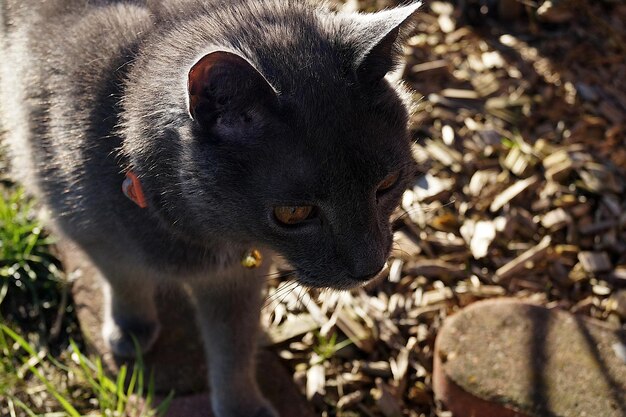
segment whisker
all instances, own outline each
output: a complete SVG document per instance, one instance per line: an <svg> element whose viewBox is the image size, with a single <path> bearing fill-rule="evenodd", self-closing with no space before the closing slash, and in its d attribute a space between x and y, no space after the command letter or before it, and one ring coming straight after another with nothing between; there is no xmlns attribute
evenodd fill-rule
<svg viewBox="0 0 626 417"><path fill-rule="evenodd" d="M270 295L268 295L268 299L277 298L277 297L288 289L297 285L297 284L296 280L292 282L287 282L285 285L277 287L275 291Z"/></svg>
<svg viewBox="0 0 626 417"><path fill-rule="evenodd" d="M295 272L295 270L281 270L262 275L262 277L269 277L284 274L290 274Z"/></svg>
<svg viewBox="0 0 626 417"><path fill-rule="evenodd" d="M265 303L262 309L266 308L273 303L283 295L288 294L296 288L299 282L294 281L283 286L282 288L278 289L272 294L266 297ZM282 302L282 298L278 303Z"/></svg>
<svg viewBox="0 0 626 417"><path fill-rule="evenodd" d="M279 285L272 294L268 294L266 298L266 299L271 300L272 298L276 298L277 295L282 293L284 291L289 287L294 285L296 283L294 282L289 282L282 286Z"/></svg>
<svg viewBox="0 0 626 417"><path fill-rule="evenodd" d="M285 299L290 295L294 292L293 291L297 289L297 284L296 286L292 286L290 291L289 291L279 300L277 304L282 304Z"/></svg>
<svg viewBox="0 0 626 417"><path fill-rule="evenodd" d="M417 207L413 207L408 210L404 209L403 208L404 212L396 217L396 218L391 220L391 223L394 223L417 211L421 210L425 214L444 208L453 204L457 201L453 197L451 200L444 204L439 207L429 207L423 204L419 203L418 202ZM426 218L426 220L430 220L433 216Z"/></svg>
<svg viewBox="0 0 626 417"><path fill-rule="evenodd" d="M300 286L300 290L299 290L296 302L296 304L294 307L294 309L296 309L300 307L303 307L302 302L303 291L305 290L304 286Z"/></svg>
<svg viewBox="0 0 626 417"><path fill-rule="evenodd" d="M396 249L397 250L408 257L409 259L411 256L407 251L402 248L398 242L393 242L392 245L392 249Z"/></svg>
<svg viewBox="0 0 626 417"><path fill-rule="evenodd" d="M294 275L296 271L284 271L279 274L275 274L263 276L262 278L269 282L270 281L279 280L279 281L285 278L287 278Z"/></svg>

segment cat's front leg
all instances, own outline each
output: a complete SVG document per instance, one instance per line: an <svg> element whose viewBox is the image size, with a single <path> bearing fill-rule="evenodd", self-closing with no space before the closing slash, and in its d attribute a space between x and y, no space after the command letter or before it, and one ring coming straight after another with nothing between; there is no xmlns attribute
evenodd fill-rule
<svg viewBox="0 0 626 417"><path fill-rule="evenodd" d="M263 281L259 270L247 270L241 267L236 267L231 270L226 271L217 279L210 277L200 280L195 280L186 286L196 308L197 316L207 355L210 388L213 410L217 417L278 417L277 413L261 393L257 385L255 375L255 357L259 324L259 315L261 304L261 290Z"/></svg>
<svg viewBox="0 0 626 417"><path fill-rule="evenodd" d="M111 256L106 263L100 263L99 267L105 279L103 286L103 324L102 333L105 342L116 356L123 357L134 357L137 353L137 346L142 354L152 347L158 336L160 329L155 301L156 278L136 265L130 266Z"/></svg>

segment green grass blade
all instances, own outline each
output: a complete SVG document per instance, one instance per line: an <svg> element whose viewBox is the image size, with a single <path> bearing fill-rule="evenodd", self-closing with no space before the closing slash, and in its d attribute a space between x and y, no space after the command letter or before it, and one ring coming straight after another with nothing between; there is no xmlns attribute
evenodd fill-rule
<svg viewBox="0 0 626 417"><path fill-rule="evenodd" d="M103 411L113 409L115 406L114 401L111 397L110 392L106 386L106 378L100 358L96 358L96 373L97 381L100 387L101 387L100 406Z"/></svg>
<svg viewBox="0 0 626 417"><path fill-rule="evenodd" d="M27 341L4 324L0 324L0 329L10 337L16 342L31 356L37 356L37 352L33 348Z"/></svg>
<svg viewBox="0 0 626 417"><path fill-rule="evenodd" d="M343 341L338 343L334 346L334 351L335 353L341 349L354 343L351 339L348 338Z"/></svg>
<svg viewBox="0 0 626 417"><path fill-rule="evenodd" d="M144 390L144 364L140 346L135 336L131 335L132 337L135 350L136 359L134 367L138 369L137 386L135 393L140 396L143 396Z"/></svg>
<svg viewBox="0 0 626 417"><path fill-rule="evenodd" d="M69 367L63 364L49 353L47 353L46 358L48 360L55 366L62 371L66 373L68 373L72 371Z"/></svg>
<svg viewBox="0 0 626 417"><path fill-rule="evenodd" d="M29 235L26 239L26 246L23 251L24 258L26 258L31 254L33 250L39 242L39 238L41 231L40 227L34 227L28 231Z"/></svg>
<svg viewBox="0 0 626 417"><path fill-rule="evenodd" d="M124 391L124 384L126 379L127 371L127 366L123 365L120 369L117 379L117 385L116 394L117 400L116 411L118 415L122 415L127 402L127 398Z"/></svg>
<svg viewBox="0 0 626 417"><path fill-rule="evenodd" d="M5 337L4 333L4 329L1 325L0 328L0 350L4 356L11 360L15 359L12 353L12 350Z"/></svg>
<svg viewBox="0 0 626 417"><path fill-rule="evenodd" d="M154 379L154 373L152 369L150 373L149 379L146 397L145 398L145 405L144 409L148 410L147 411L147 416L152 416L154 415L154 411L152 409L152 404L154 400L154 388L155 384Z"/></svg>
<svg viewBox="0 0 626 417"><path fill-rule="evenodd" d="M131 375L131 380L130 378L129 384L127 388L127 398L131 397L134 391L137 380L137 377L139 372L137 367L135 366Z"/></svg>
<svg viewBox="0 0 626 417"><path fill-rule="evenodd" d="M155 408L155 411L158 417L163 417L169 408L172 401L174 397L174 391L170 391L170 392L166 398Z"/></svg>

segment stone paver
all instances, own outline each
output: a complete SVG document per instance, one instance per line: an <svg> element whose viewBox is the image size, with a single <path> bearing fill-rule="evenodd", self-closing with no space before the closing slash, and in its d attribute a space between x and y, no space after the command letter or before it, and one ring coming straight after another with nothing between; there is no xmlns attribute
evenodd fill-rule
<svg viewBox="0 0 626 417"><path fill-rule="evenodd" d="M143 358L147 369L152 369L154 374L156 392L166 393L173 389L177 394L168 412L167 417L212 417L206 382L206 367L203 350L192 309L182 291L169 287L167 291L158 294L159 315L162 327L160 336L152 349ZM115 373L122 362L113 356L105 347L100 333L102 312L101 295L99 284L99 273L72 243L64 243L61 247L61 257L67 271L79 276L72 289L78 317L91 354L99 355L110 372ZM314 417L312 407L298 392L287 369L283 366L276 354L267 350L260 350L258 354L258 366L257 373L261 389L283 417Z"/></svg>
<svg viewBox="0 0 626 417"><path fill-rule="evenodd" d="M447 319L440 331L436 341L433 383L436 397L457 417L626 417L626 361L619 353L626 342L626 331L601 322L573 315L567 312L508 299L500 299L475 303Z"/></svg>

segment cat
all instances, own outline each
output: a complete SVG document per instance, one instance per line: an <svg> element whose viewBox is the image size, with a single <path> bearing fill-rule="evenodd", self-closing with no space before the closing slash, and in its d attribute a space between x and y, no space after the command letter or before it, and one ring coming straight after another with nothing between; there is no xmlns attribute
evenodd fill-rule
<svg viewBox="0 0 626 417"><path fill-rule="evenodd" d="M389 218L415 171L408 130L411 96L401 83L385 77L400 63L402 38L410 30L420 4L416 2L373 14L338 13L307 0L175 0L168 2L129 0L5 0L2 5L1 121L14 172L50 211L56 228L83 249L104 276L105 311L103 337L118 356L134 356L133 335L146 352L160 334L154 297L155 286L174 282L186 288L195 307L207 355L212 404L216 416L278 416L255 384L253 357L268 253L276 252L287 258L302 285L346 289L362 285L380 272L390 252L392 237Z"/></svg>

